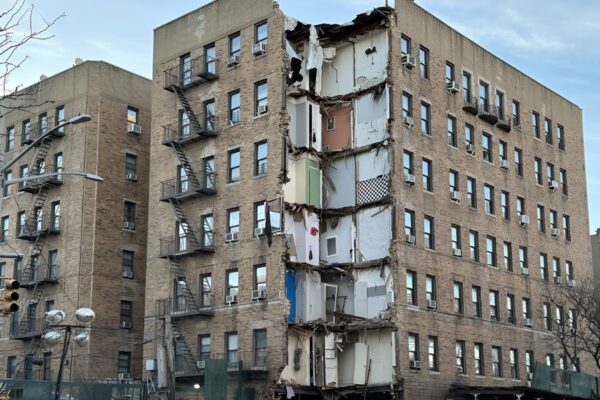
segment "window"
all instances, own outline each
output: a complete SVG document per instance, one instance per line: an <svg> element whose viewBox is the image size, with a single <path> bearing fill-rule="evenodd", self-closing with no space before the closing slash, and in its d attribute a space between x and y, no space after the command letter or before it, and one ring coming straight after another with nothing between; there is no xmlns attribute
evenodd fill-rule
<svg viewBox="0 0 600 400"><path fill-rule="evenodd" d="M564 236L566 241L571 241L570 219L571 218L567 215L563 215L562 226L563 224L563 230Z"/></svg>
<svg viewBox="0 0 600 400"><path fill-rule="evenodd" d="M406 276L407 299L407 304L415 306L419 303L417 301L416 284L417 286L416 272L408 270L407 269Z"/></svg>
<svg viewBox="0 0 600 400"><path fill-rule="evenodd" d="M496 262L496 240L495 238L491 236L487 236L486 239L486 253L487 257L486 258L488 267L489 266L496 267L497 263Z"/></svg>
<svg viewBox="0 0 600 400"><path fill-rule="evenodd" d="M531 315L530 300L529 298L522 298L522 317L524 321L530 319L531 319Z"/></svg>
<svg viewBox="0 0 600 400"><path fill-rule="evenodd" d="M210 359L211 349L211 339L209 334L205 335L199 335L198 338L198 360L203 361Z"/></svg>
<svg viewBox="0 0 600 400"><path fill-rule="evenodd" d="M425 287L426 293L426 299L428 302L432 301L436 301L437 297L436 292L436 280L435 276L428 275L427 274L425 283L426 283Z"/></svg>
<svg viewBox="0 0 600 400"><path fill-rule="evenodd" d="M421 112L420 110L421 118L421 132L427 135L431 135L430 124L430 105L422 101L421 106Z"/></svg>
<svg viewBox="0 0 600 400"><path fill-rule="evenodd" d="M268 26L267 21L265 21L260 23L255 26L255 43L267 43L268 33Z"/></svg>
<svg viewBox="0 0 600 400"><path fill-rule="evenodd" d="M255 175L259 176L260 175L264 175L267 173L268 161L267 155L268 153L267 141L263 141L255 144Z"/></svg>
<svg viewBox="0 0 600 400"><path fill-rule="evenodd" d="M208 45L204 47L204 55L205 61L204 59L205 64L204 66L205 70L207 73L216 74L216 49L214 43Z"/></svg>
<svg viewBox="0 0 600 400"><path fill-rule="evenodd" d="M518 356L518 350L516 349L511 348L509 352L509 359L511 375L511 378L517 380L519 379L519 375Z"/></svg>
<svg viewBox="0 0 600 400"><path fill-rule="evenodd" d="M516 321L515 298L513 294L507 294L507 304L506 302L507 310L507 319L508 323L513 324L517 323L516 322Z"/></svg>
<svg viewBox="0 0 600 400"><path fill-rule="evenodd" d="M258 366L263 367L267 365L267 329L258 329L253 331L254 341L254 366Z"/></svg>
<svg viewBox="0 0 600 400"><path fill-rule="evenodd" d="M240 213L239 208L228 209L228 218L227 233L239 233L240 223Z"/></svg>
<svg viewBox="0 0 600 400"><path fill-rule="evenodd" d="M571 261L567 260L565 262L565 272L566 278L569 282L570 281L574 280L574 276L573 265Z"/></svg>
<svg viewBox="0 0 600 400"><path fill-rule="evenodd" d="M471 292L472 296L472 314L474 318L482 318L482 314L481 293L481 288L477 286L473 286Z"/></svg>
<svg viewBox="0 0 600 400"><path fill-rule="evenodd" d="M471 93L471 76L468 72L463 72L462 81L463 96L465 103L470 103L472 98Z"/></svg>
<svg viewBox="0 0 600 400"><path fill-rule="evenodd" d="M227 360L228 364L233 364L238 362L238 337L237 332L226 332L226 338L225 342L226 346Z"/></svg>
<svg viewBox="0 0 600 400"><path fill-rule="evenodd" d="M8 241L9 231L9 216L3 216L0 223L1 227L0 234L0 242L6 242Z"/></svg>
<svg viewBox="0 0 600 400"><path fill-rule="evenodd" d="M239 32L234 34L229 37L229 56L238 56L239 58L241 51L241 37Z"/></svg>
<svg viewBox="0 0 600 400"><path fill-rule="evenodd" d="M4 278L1 278L5 276L6 276L7 270L6 266L6 262L0 262L0 287L4 288L5 284ZM0 322L0 326L1 328L1 324Z"/></svg>
<svg viewBox="0 0 600 400"><path fill-rule="evenodd" d="M130 352L119 352L118 355L118 371L119 373L123 373L130 374L131 354Z"/></svg>
<svg viewBox="0 0 600 400"><path fill-rule="evenodd" d="M542 185L543 184L542 171L542 160L536 157L534 160L534 168L535 180L538 185Z"/></svg>
<svg viewBox="0 0 600 400"><path fill-rule="evenodd" d="M431 250L435 249L434 222L434 218L426 215L424 216L423 225L424 247Z"/></svg>
<svg viewBox="0 0 600 400"><path fill-rule="evenodd" d="M136 213L136 204L132 202L126 201L124 203L124 219L125 225L123 226L127 229L135 229Z"/></svg>
<svg viewBox="0 0 600 400"><path fill-rule="evenodd" d="M240 179L240 153L241 155L240 149L236 149L228 152L228 182L231 183L238 182Z"/></svg>
<svg viewBox="0 0 600 400"><path fill-rule="evenodd" d="M469 256L471 261L479 262L479 251L478 232L474 231L470 231L469 234L469 248L470 252Z"/></svg>
<svg viewBox="0 0 600 400"><path fill-rule="evenodd" d="M538 204L536 209L537 215L537 224L539 232L545 233L545 207L543 206Z"/></svg>
<svg viewBox="0 0 600 400"><path fill-rule="evenodd" d="M483 344L479 343L475 343L474 346L474 369L475 375L482 376L486 375L485 374L484 367L484 361Z"/></svg>
<svg viewBox="0 0 600 400"><path fill-rule="evenodd" d="M266 226L266 203L267 202L263 201L254 204L254 229L259 228L263 228L263 230Z"/></svg>
<svg viewBox="0 0 600 400"><path fill-rule="evenodd" d="M547 177L548 183L552 183L550 182L554 180L554 165L550 163L547 163L547 169L546 167Z"/></svg>
<svg viewBox="0 0 600 400"><path fill-rule="evenodd" d="M29 172L28 165L23 165L21 166L20 167L20 177L23 178L29 176ZM20 189L24 187L25 186L25 182L20 182L18 185Z"/></svg>
<svg viewBox="0 0 600 400"><path fill-rule="evenodd" d="M510 198L509 193L505 191L501 191L501 207L502 217L506 220L510 220Z"/></svg>
<svg viewBox="0 0 600 400"><path fill-rule="evenodd" d="M227 281L226 292L226 296L232 296L233 298L232 304L237 302L237 297L239 293L239 273L237 269L226 271Z"/></svg>
<svg viewBox="0 0 600 400"><path fill-rule="evenodd" d="M445 76L446 84L448 85L455 81L455 66L451 63L447 61L445 67Z"/></svg>
<svg viewBox="0 0 600 400"><path fill-rule="evenodd" d="M532 113L532 123L533 135L535 138L540 139L540 129L539 124L540 118L538 113L534 111Z"/></svg>
<svg viewBox="0 0 600 400"><path fill-rule="evenodd" d="M237 90L229 93L229 116L230 124L232 125L236 124L240 122L240 92L241 91Z"/></svg>
<svg viewBox="0 0 600 400"><path fill-rule="evenodd" d="M495 213L494 206L494 187L488 184L484 184L484 206L485 212L489 214L493 214Z"/></svg>
<svg viewBox="0 0 600 400"><path fill-rule="evenodd" d="M51 380L55 377L52 377L51 364L52 356L52 352L44 352L43 355L43 363L42 376L42 380L47 381Z"/></svg>
<svg viewBox="0 0 600 400"><path fill-rule="evenodd" d="M476 178L468 177L467 180L467 201L469 206L473 208L477 207L476 183Z"/></svg>
<svg viewBox="0 0 600 400"><path fill-rule="evenodd" d="M405 230L405 234L408 235L415 236L415 230L414 211L413 211L406 209L405 212L404 218Z"/></svg>
<svg viewBox="0 0 600 400"><path fill-rule="evenodd" d="M456 362L457 372L460 374L466 374L466 364L464 355L465 351L465 342L461 340L457 340L455 346L456 358Z"/></svg>
<svg viewBox="0 0 600 400"><path fill-rule="evenodd" d="M543 303L543 314L544 328L547 332L552 330L552 325L550 308L550 304L548 303Z"/></svg>
<svg viewBox="0 0 600 400"><path fill-rule="evenodd" d="M65 112L64 105L60 105L62 106L57 107L55 111L55 123L57 127L60 124L65 121ZM63 133L64 131L64 127L62 127L57 131Z"/></svg>
<svg viewBox="0 0 600 400"><path fill-rule="evenodd" d="M123 301L122 299L120 309L120 316L121 328L131 329L132 323L133 303L130 301Z"/></svg>
<svg viewBox="0 0 600 400"><path fill-rule="evenodd" d="M461 248L461 241L460 226L455 225L451 225L451 237L452 249L455 250L460 250Z"/></svg>
<svg viewBox="0 0 600 400"><path fill-rule="evenodd" d="M254 290L261 291L266 291L267 287L267 270L266 265L262 264L254 266L254 273L253 286Z"/></svg>
<svg viewBox="0 0 600 400"><path fill-rule="evenodd" d="M522 177L523 175L522 153L521 149L515 147L514 152L515 172L516 176Z"/></svg>
<svg viewBox="0 0 600 400"><path fill-rule="evenodd" d="M545 361L546 359L546 365L552 368L554 368L554 355L550 353L549 352L546 356Z"/></svg>
<svg viewBox="0 0 600 400"><path fill-rule="evenodd" d="M533 372L533 367L534 359L533 352L531 351L526 351L525 354L525 371L527 374L527 380L530 381L530 376L532 376Z"/></svg>
<svg viewBox="0 0 600 400"><path fill-rule="evenodd" d="M131 123L138 124L139 115L139 111L138 109L128 105L127 110L127 122Z"/></svg>
<svg viewBox="0 0 600 400"><path fill-rule="evenodd" d="M449 172L449 188L452 195L452 192L457 192L460 190L459 187L459 176L457 171L451 170Z"/></svg>
<svg viewBox="0 0 600 400"><path fill-rule="evenodd" d="M420 360L419 349L419 338L418 334L413 333L409 333L408 336L408 349L409 361L411 362L418 361Z"/></svg>
<svg viewBox="0 0 600 400"><path fill-rule="evenodd" d="M456 280L453 284L454 307L454 312L457 314L463 314L463 287L461 282L456 282Z"/></svg>
<svg viewBox="0 0 600 400"><path fill-rule="evenodd" d="M267 81L262 81L255 84L255 115L259 115L264 113L267 111L268 101L268 85Z"/></svg>
<svg viewBox="0 0 600 400"><path fill-rule="evenodd" d="M557 306L556 309L556 322L557 328L559 332L564 332L564 310L562 306Z"/></svg>
<svg viewBox="0 0 600 400"><path fill-rule="evenodd" d="M558 216L557 212L554 210L550 210L549 213L549 224L551 229L557 229L558 225L558 219L557 221Z"/></svg>
<svg viewBox="0 0 600 400"><path fill-rule="evenodd" d="M127 250L123 250L122 255L122 275L123 277L132 278L133 276L134 268L135 252L133 251Z"/></svg>
<svg viewBox="0 0 600 400"><path fill-rule="evenodd" d="M438 354L438 340L436 336L428 336L428 365L430 371L439 371Z"/></svg>
<svg viewBox="0 0 600 400"><path fill-rule="evenodd" d="M482 143L483 159L488 162L492 163L492 149L491 147L492 139L490 135L484 132L482 135Z"/></svg>
<svg viewBox="0 0 600 400"><path fill-rule="evenodd" d="M503 252L504 268L508 271L512 271L513 269L512 245L510 242L504 241L503 246Z"/></svg>
<svg viewBox="0 0 600 400"><path fill-rule="evenodd" d="M419 55L420 73L420 77L424 79L428 79L429 77L429 51L426 47L420 46Z"/></svg>
<svg viewBox="0 0 600 400"><path fill-rule="evenodd" d="M412 117L412 97L409 93L403 92L402 97L402 114L403 118Z"/></svg>
<svg viewBox="0 0 600 400"><path fill-rule="evenodd" d="M14 126L7 128L6 140L6 144L5 148L6 152L12 151L14 149L15 141L15 135L16 135Z"/></svg>
<svg viewBox="0 0 600 400"><path fill-rule="evenodd" d="M12 194L12 191L11 186L5 185L3 188L3 197L6 197ZM7 170L9 171L5 171L4 176L4 182L6 182L12 180L13 176L12 175L12 170Z"/></svg>
<svg viewBox="0 0 600 400"><path fill-rule="evenodd" d="M31 137L31 124L29 119L27 119L22 122L22 129L21 146L23 146L25 141L30 141Z"/></svg>
<svg viewBox="0 0 600 400"><path fill-rule="evenodd" d="M501 140L499 142L499 157L501 164L502 168L504 168L504 164L508 165L507 153L508 149L507 143Z"/></svg>
<svg viewBox="0 0 600 400"><path fill-rule="evenodd" d="M516 206L517 216L519 217L526 214L525 211L525 199L521 197L517 196Z"/></svg>
<svg viewBox="0 0 600 400"><path fill-rule="evenodd" d="M553 278L560 278L561 274L560 265L560 259L556 257L553 257L552 262Z"/></svg>
<svg viewBox="0 0 600 400"><path fill-rule="evenodd" d="M132 154L126 153L125 165L126 179L131 179L130 176L136 174L137 166L137 156Z"/></svg>
<svg viewBox="0 0 600 400"><path fill-rule="evenodd" d="M41 133L42 134L47 132L48 124L48 117L46 112L44 112L40 114L38 118L39 129L39 133Z"/></svg>
<svg viewBox="0 0 600 400"><path fill-rule="evenodd" d="M200 307L210 307L212 304L212 277L210 273L208 274L204 274L200 275Z"/></svg>
<svg viewBox="0 0 600 400"><path fill-rule="evenodd" d="M501 347L496 346L492 346L492 376L497 377L503 377L502 354Z"/></svg>
<svg viewBox="0 0 600 400"><path fill-rule="evenodd" d="M548 263L547 259L547 255L544 253L540 253L539 261L541 273L541 277L545 280L548 281L549 279L547 263Z"/></svg>
<svg viewBox="0 0 600 400"><path fill-rule="evenodd" d="M191 125L189 117L187 113L183 110L179 110L178 119L178 134L180 138L186 138L190 137L191 133Z"/></svg>
<svg viewBox="0 0 600 400"><path fill-rule="evenodd" d="M521 269L521 273L528 269L527 247L521 246L519 248L519 264Z"/></svg>
<svg viewBox="0 0 600 400"><path fill-rule="evenodd" d="M556 135L558 146L559 149L564 151L565 149L564 129L564 127L558 124L557 125L557 130Z"/></svg>
<svg viewBox="0 0 600 400"><path fill-rule="evenodd" d="M447 116L447 122L448 140L448 144L451 146L456 147L457 145L456 124L456 118L452 116Z"/></svg>
<svg viewBox="0 0 600 400"><path fill-rule="evenodd" d="M562 169L560 169L559 174L559 185L560 183L561 190L564 195L568 195L567 177L567 173L566 170Z"/></svg>
<svg viewBox="0 0 600 400"><path fill-rule="evenodd" d="M567 323L568 321L568 326L571 330L572 334L574 332L572 331L577 329L577 314L575 309L571 308L568 311L568 317Z"/></svg>
<svg viewBox="0 0 600 400"><path fill-rule="evenodd" d="M414 175L413 164L413 153L408 151L404 150L403 155L403 163L404 179L407 180L409 175Z"/></svg>
<svg viewBox="0 0 600 400"><path fill-rule="evenodd" d="M25 211L21 211L17 213L17 218L16 223L17 227L16 228L17 236L22 236L20 235L27 233L25 232L26 220L26 216Z"/></svg>
<svg viewBox="0 0 600 400"><path fill-rule="evenodd" d="M480 82L479 87L479 100L480 100L479 104L481 111L489 112L490 111L489 102L489 89L488 84L484 83L485 82Z"/></svg>
<svg viewBox="0 0 600 400"><path fill-rule="evenodd" d="M518 101L514 100L512 102L512 118L513 126L518 129L520 129L521 122L520 119L520 104Z"/></svg>
<svg viewBox="0 0 600 400"><path fill-rule="evenodd" d="M216 105L215 100L208 100L203 103L204 113L204 118L203 122L204 124L204 128L208 131L216 131Z"/></svg>
<svg viewBox="0 0 600 400"><path fill-rule="evenodd" d="M7 360L6 378L11 379L15 379L16 377L16 368L17 370L16 356L9 356L8 355ZM12 314L15 315L17 314Z"/></svg>
<svg viewBox="0 0 600 400"><path fill-rule="evenodd" d="M504 107L504 95L501 91L496 91L496 105L499 119L503 121L505 116Z"/></svg>
<svg viewBox="0 0 600 400"><path fill-rule="evenodd" d="M489 294L489 298L490 320L492 321L499 322L500 320L499 309L499 296L498 292L494 290L490 290Z"/></svg>
<svg viewBox="0 0 600 400"><path fill-rule="evenodd" d="M474 146L474 142L473 131L474 128L470 125L469 124L465 124L465 142L467 146L467 150L469 151L469 145L470 145Z"/></svg>
<svg viewBox="0 0 600 400"><path fill-rule="evenodd" d="M546 118L544 120L544 128L546 143L549 144L553 144L552 129L552 123L550 119Z"/></svg>
<svg viewBox="0 0 600 400"><path fill-rule="evenodd" d="M408 37L404 35L402 35L400 40L401 50L402 55L406 55L410 54L411 50L411 39Z"/></svg>
<svg viewBox="0 0 600 400"><path fill-rule="evenodd" d="M179 67L180 71L181 83L183 86L188 85L192 83L192 64L191 55L188 53L180 56L180 62Z"/></svg>
<svg viewBox="0 0 600 400"><path fill-rule="evenodd" d="M422 161L422 178L423 186L424 190L431 192L433 189L432 184L433 186L432 173L432 163L430 160L423 158Z"/></svg>

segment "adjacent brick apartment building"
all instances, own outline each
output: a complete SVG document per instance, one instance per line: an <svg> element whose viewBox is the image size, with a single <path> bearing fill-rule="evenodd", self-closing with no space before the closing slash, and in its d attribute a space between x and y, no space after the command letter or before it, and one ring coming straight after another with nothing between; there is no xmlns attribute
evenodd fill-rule
<svg viewBox="0 0 600 400"><path fill-rule="evenodd" d="M591 240L592 254L593 269L594 273L594 278L597 285L600 280L600 228L598 228L595 234L591 235L590 240Z"/></svg>
<svg viewBox="0 0 600 400"><path fill-rule="evenodd" d="M591 276L581 110L448 27L409 0L397 0L395 8L381 7L359 15L348 25L307 25L285 15L272 0L217 0L154 30L151 159L146 307L146 370L156 378L155 396L161 393L176 398L240 399L299 398L413 398L445 399L452 385L476 387L536 387L535 362L566 370L572 367L551 339L571 322L571 309L551 307L546 296L558 286L569 287ZM567 380L554 383L567 391ZM466 391L455 398L473 398Z"/></svg>
<svg viewBox="0 0 600 400"><path fill-rule="evenodd" d="M18 96L2 99L2 154L5 165L42 135L63 121L80 114L90 114L92 121L62 128L41 141L14 164L4 177L6 181L23 177L59 172L65 175L36 179L6 187L0 202L1 225L0 250L4 255L18 254L18 259L0 258L0 275L14 277L21 282L19 311L1 320L0 356L0 377L10 379L56 380L62 346L47 347L41 340L42 332L49 330L43 319L46 311L59 308L66 312L66 323L75 323L74 312L79 307L91 307L96 313L88 346L80 347L72 343L64 376L65 381L97 380L124 378L141 378L145 274L150 115L150 81L104 62L77 60L75 66L21 90ZM100 184L69 173L92 173L104 179Z"/></svg>

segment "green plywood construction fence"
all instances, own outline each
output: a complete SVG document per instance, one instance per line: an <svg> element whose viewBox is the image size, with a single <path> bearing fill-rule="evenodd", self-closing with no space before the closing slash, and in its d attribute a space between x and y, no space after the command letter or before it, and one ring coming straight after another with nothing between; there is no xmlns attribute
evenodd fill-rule
<svg viewBox="0 0 600 400"><path fill-rule="evenodd" d="M144 400L144 388L142 384L99 383L97 382L63 382L61 390L61 400ZM15 380L0 380L1 384L6 384L10 391L9 395L11 400L53 400L56 383L51 381Z"/></svg>

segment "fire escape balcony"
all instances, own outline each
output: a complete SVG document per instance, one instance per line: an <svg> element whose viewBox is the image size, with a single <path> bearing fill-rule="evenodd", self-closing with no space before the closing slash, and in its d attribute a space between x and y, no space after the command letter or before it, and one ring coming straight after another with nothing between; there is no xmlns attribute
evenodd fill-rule
<svg viewBox="0 0 600 400"><path fill-rule="evenodd" d="M194 239L191 234L189 238L187 235L166 237L160 239L160 250L159 257L167 259L174 258L178 258L189 255L203 253L214 253L214 236L212 231L194 232L196 239L197 237L200 243L196 244Z"/></svg>
<svg viewBox="0 0 600 400"><path fill-rule="evenodd" d="M160 299L156 301L156 317L163 318L166 316L171 316L171 318L186 318L198 316L214 316L214 304L212 296L206 295L205 297L195 296L194 301L190 301L184 296L179 296L172 298Z"/></svg>
<svg viewBox="0 0 600 400"><path fill-rule="evenodd" d="M168 146L175 142L181 145L184 145L198 141L208 137L213 137L217 136L216 117L212 116L205 117L202 115L197 115L197 119L199 123L197 127L191 122L184 124L174 123L163 126L163 139L162 144Z"/></svg>
<svg viewBox="0 0 600 400"><path fill-rule="evenodd" d="M11 321L10 330L10 338L18 340L26 340L35 338L41 336L45 327L45 322L43 318L26 318L20 321Z"/></svg>
<svg viewBox="0 0 600 400"><path fill-rule="evenodd" d="M474 115L478 115L478 104L476 99L470 98L464 98L463 109L465 111Z"/></svg>
<svg viewBox="0 0 600 400"><path fill-rule="evenodd" d="M30 144L37 140L40 136L44 134L54 127L52 123L52 118L49 117L46 123L41 125L36 123L37 124L31 124L29 135L27 139L28 143L23 144ZM58 138L65 136L65 127L62 128L51 133L51 137ZM41 145L41 142L39 142L35 145L37 146Z"/></svg>
<svg viewBox="0 0 600 400"><path fill-rule="evenodd" d="M53 284L58 283L58 265L45 264L41 265L32 265L17 271L17 279L19 282L21 287L26 288L34 287L39 284Z"/></svg>
<svg viewBox="0 0 600 400"><path fill-rule="evenodd" d="M215 81L218 77L217 73L218 59L202 56L193 59L187 63L180 64L164 71L164 89L173 92L175 87L185 89L209 82Z"/></svg>
<svg viewBox="0 0 600 400"><path fill-rule="evenodd" d="M63 184L63 175L56 175L56 176L34 179L20 183L18 190L33 193L37 193L42 185L49 184L58 186ZM62 167L57 167L53 165L45 165L47 166L33 168L31 172L29 173L29 177L34 178L39 175L55 173L60 173L63 169Z"/></svg>
<svg viewBox="0 0 600 400"><path fill-rule="evenodd" d="M512 128L511 123L511 118L503 115L499 115L498 121L496 126L500 129L505 131L506 132L510 132Z"/></svg>
<svg viewBox="0 0 600 400"><path fill-rule="evenodd" d="M499 119L498 114L498 110L496 106L490 105L481 104L480 106L479 115L480 118L493 125L497 123Z"/></svg>
<svg viewBox="0 0 600 400"><path fill-rule="evenodd" d="M60 216L55 216L50 218L44 217L28 221L23 225L19 227L17 238L24 240L33 241L37 240L38 237L43 236L55 235L60 233Z"/></svg>
<svg viewBox="0 0 600 400"><path fill-rule="evenodd" d="M214 172L198 171L197 176L200 181L199 185L188 179L184 180L176 178L161 182L161 196L160 200L166 202L175 199L181 202L191 198L199 197L203 195L212 195L216 194L215 181L215 176Z"/></svg>
<svg viewBox="0 0 600 400"><path fill-rule="evenodd" d="M175 377L178 382L203 383L206 371L212 368L223 368L229 376L237 376L242 375L243 378L250 379L266 379L268 375L268 349L257 349L253 351L244 352L236 350L231 350L226 353L222 353L202 354L198 355L197 360L195 365L189 365L181 358L175 357Z"/></svg>

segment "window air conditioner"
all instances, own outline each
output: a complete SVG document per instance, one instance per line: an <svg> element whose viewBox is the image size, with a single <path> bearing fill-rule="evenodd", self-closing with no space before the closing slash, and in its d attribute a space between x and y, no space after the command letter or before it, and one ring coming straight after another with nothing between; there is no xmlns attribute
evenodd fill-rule
<svg viewBox="0 0 600 400"><path fill-rule="evenodd" d="M533 323L531 318L525 318L524 321L524 326L529 327L530 327L534 324Z"/></svg>
<svg viewBox="0 0 600 400"><path fill-rule="evenodd" d="M124 229L130 230L134 230L135 228L135 223L131 222L124 222Z"/></svg>
<svg viewBox="0 0 600 400"><path fill-rule="evenodd" d="M141 134L142 130L141 126L137 124L133 123L128 123L127 126L127 132L129 133L138 135Z"/></svg>
<svg viewBox="0 0 600 400"><path fill-rule="evenodd" d="M461 196L461 195L459 191L450 191L450 197L452 201L456 202L460 202Z"/></svg>
<svg viewBox="0 0 600 400"><path fill-rule="evenodd" d="M551 191L555 191L557 190L559 186L557 181L555 180L549 180L548 183L548 187Z"/></svg>
<svg viewBox="0 0 600 400"><path fill-rule="evenodd" d="M226 296L225 302L229 305L234 304L232 303L237 303L237 295L229 295L231 296Z"/></svg>
<svg viewBox="0 0 600 400"><path fill-rule="evenodd" d="M432 299L428 300L427 301L427 309L436 310L437 308L437 304L436 300L430 300Z"/></svg>
<svg viewBox="0 0 600 400"><path fill-rule="evenodd" d="M560 285L562 280L560 276L555 276L554 279L554 283L558 285Z"/></svg>
<svg viewBox="0 0 600 400"><path fill-rule="evenodd" d="M231 67L236 66L240 64L240 58L239 54L235 54L228 57L228 67Z"/></svg>
<svg viewBox="0 0 600 400"><path fill-rule="evenodd" d="M410 116L405 116L404 115L403 120L404 125L410 128L412 128L414 125L414 121L412 117Z"/></svg>
<svg viewBox="0 0 600 400"><path fill-rule="evenodd" d="M262 290L253 290L252 293L252 299L253 301L257 301L266 299L266 290L264 289L260 289Z"/></svg>
<svg viewBox="0 0 600 400"><path fill-rule="evenodd" d="M259 116L267 113L268 109L268 106L266 105L259 105L257 109L257 116Z"/></svg>
<svg viewBox="0 0 600 400"><path fill-rule="evenodd" d="M121 328L126 329L131 329L132 325L131 321L121 321Z"/></svg>
<svg viewBox="0 0 600 400"><path fill-rule="evenodd" d="M412 174L405 173L404 176L404 182L409 184L414 185L416 180L414 175Z"/></svg>
<svg viewBox="0 0 600 400"><path fill-rule="evenodd" d="M132 279L133 277L133 272L131 271L123 271L122 273L122 277L125 278Z"/></svg>
<svg viewBox="0 0 600 400"><path fill-rule="evenodd" d="M557 238L560 234L560 230L556 228L552 228L551 231L551 235L555 238Z"/></svg>
<svg viewBox="0 0 600 400"><path fill-rule="evenodd" d="M466 149L467 153L472 154L476 153L475 152L475 145L471 143L470 143L466 145Z"/></svg>
<svg viewBox="0 0 600 400"><path fill-rule="evenodd" d="M418 360L411 360L410 363L410 369L420 369L421 367L421 362Z"/></svg>
<svg viewBox="0 0 600 400"><path fill-rule="evenodd" d="M254 233L255 237L258 237L266 235L266 229L264 228L255 228Z"/></svg>
<svg viewBox="0 0 600 400"><path fill-rule="evenodd" d="M405 68L409 69L413 69L416 65L416 58L413 56L409 54L406 54L402 56L402 64Z"/></svg>
<svg viewBox="0 0 600 400"><path fill-rule="evenodd" d="M235 242L239 241L239 233L235 232L233 233L227 233L225 239L226 243Z"/></svg>
<svg viewBox="0 0 600 400"><path fill-rule="evenodd" d="M523 226L529 224L530 221L528 216L524 214L518 216L518 223L522 225Z"/></svg>
<svg viewBox="0 0 600 400"><path fill-rule="evenodd" d="M453 251L453 255L457 257L462 257L462 250L458 248L454 248Z"/></svg>
<svg viewBox="0 0 600 400"><path fill-rule="evenodd" d="M451 81L447 83L447 89L451 94L455 94L459 92L461 88L459 83L455 81Z"/></svg>
<svg viewBox="0 0 600 400"><path fill-rule="evenodd" d="M576 283L576 281L571 279L567 280L567 286L572 288L575 287Z"/></svg>
<svg viewBox="0 0 600 400"><path fill-rule="evenodd" d="M126 181L127 180L136 182L138 179L137 174L136 174L132 172L127 172L125 176Z"/></svg>
<svg viewBox="0 0 600 400"><path fill-rule="evenodd" d="M509 166L509 161L506 159L502 159L500 160L501 168L507 170L508 170Z"/></svg>
<svg viewBox="0 0 600 400"><path fill-rule="evenodd" d="M413 235L407 234L406 233L405 238L406 243L411 244L415 244L416 240L415 236Z"/></svg>
<svg viewBox="0 0 600 400"><path fill-rule="evenodd" d="M196 365L197 367L197 369L205 369L206 365L206 364L205 360L198 360Z"/></svg>
<svg viewBox="0 0 600 400"><path fill-rule="evenodd" d="M130 374L128 373L118 373L118 380L129 380L130 378Z"/></svg>
<svg viewBox="0 0 600 400"><path fill-rule="evenodd" d="M255 43L252 48L252 51L253 55L258 56L266 53L267 49L267 43L263 41L264 42Z"/></svg>
<svg viewBox="0 0 600 400"><path fill-rule="evenodd" d="M522 267L521 270L521 274L527 276L529 275L529 271L528 268Z"/></svg>

